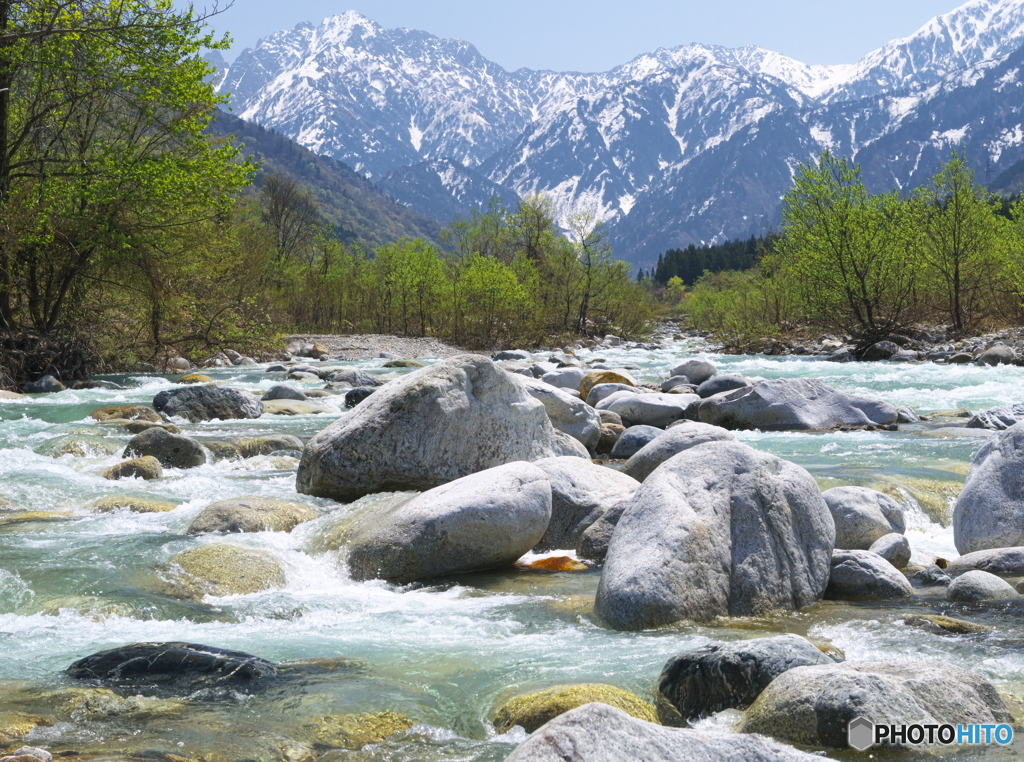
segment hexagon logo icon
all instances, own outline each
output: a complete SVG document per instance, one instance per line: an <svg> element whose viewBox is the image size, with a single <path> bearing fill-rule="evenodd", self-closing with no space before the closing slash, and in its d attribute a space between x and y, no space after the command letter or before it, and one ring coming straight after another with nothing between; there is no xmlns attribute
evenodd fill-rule
<svg viewBox="0 0 1024 762"><path fill-rule="evenodd" d="M858 717L849 722L848 727L848 746L859 751L864 751L873 746L874 740L874 723L863 717Z"/></svg>

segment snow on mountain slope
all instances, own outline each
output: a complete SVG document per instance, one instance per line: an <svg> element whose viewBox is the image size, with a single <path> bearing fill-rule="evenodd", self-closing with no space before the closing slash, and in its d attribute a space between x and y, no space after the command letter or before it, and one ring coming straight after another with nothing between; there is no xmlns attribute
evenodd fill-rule
<svg viewBox="0 0 1024 762"><path fill-rule="evenodd" d="M744 233L771 220L796 167L826 148L858 158L877 157L900 188L924 181L901 157L883 159L878 146L894 145L892 136L912 134L925 148L903 141L901 152L928 154L932 146L958 145L1001 167L1017 149L1009 117L995 120L1011 131L1002 137L986 134L984 146L974 139L988 109L1021 110L1020 99L998 105L975 85L995 87L986 74L1024 45L1024 0L970 0L960 8L931 20L915 33L872 52L855 64L814 67L754 46L735 49L696 44L657 50L603 73L508 71L482 57L471 44L412 30L387 30L354 11L272 35L241 55L225 73L220 90L231 93L235 113L286 134L306 146L342 160L375 179L389 174L390 193L401 199L403 183L409 183L408 204L423 204L440 191L452 197L435 208L450 211L493 186L520 194L546 192L563 216L586 209L622 232L640 224L658 235L622 234L628 258L643 258L655 240L701 241ZM957 92L967 94L958 125L931 114L938 99L955 104ZM924 134L930 118L936 129Z"/></svg>

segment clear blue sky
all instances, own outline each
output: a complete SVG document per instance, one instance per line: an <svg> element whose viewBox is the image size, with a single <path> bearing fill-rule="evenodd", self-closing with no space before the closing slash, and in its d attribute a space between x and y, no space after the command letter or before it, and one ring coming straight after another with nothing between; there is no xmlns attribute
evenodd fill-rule
<svg viewBox="0 0 1024 762"><path fill-rule="evenodd" d="M510 70L521 67L558 70L604 71L652 49L698 42L736 47L752 43L811 64L851 63L892 39L908 35L932 18L962 5L956 0L711 0L506 0L497 3L479 0L234 0L234 6L212 21L215 29L230 32L236 41L228 59L268 34L307 21L317 22L350 9L362 13L387 28L402 27L421 29L441 37L461 38L475 45L483 55ZM196 7L209 7L213 0L195 0Z"/></svg>

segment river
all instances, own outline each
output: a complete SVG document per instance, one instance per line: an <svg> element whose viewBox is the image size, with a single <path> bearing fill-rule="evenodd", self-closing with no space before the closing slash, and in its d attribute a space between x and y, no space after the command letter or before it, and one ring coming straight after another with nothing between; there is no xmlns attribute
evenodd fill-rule
<svg viewBox="0 0 1024 762"><path fill-rule="evenodd" d="M167 755L206 760L309 760L320 754L316 723L325 716L394 711L418 723L412 730L338 759L502 761L525 736L519 728L498 736L488 722L499 703L521 692L571 682L607 682L649 698L667 658L709 641L792 631L833 645L851 659L944 659L985 675L1006 695L1018 717L1024 718L1024 604L971 605L946 603L941 589L918 589L914 599L897 603L822 603L795 614L698 626L681 624L643 633L622 633L603 628L591 612L600 572L554 573L514 570L458 576L437 587L398 588L379 582L353 583L331 553L313 554L310 544L341 516L359 508L295 495L295 459L277 454L166 471L160 481L106 481L100 472L117 462L129 435L120 427L95 423L87 415L100 406L151 402L157 391L175 386L172 376L100 376L120 388L69 391L0 403L0 497L26 510L53 513L25 523L0 512L0 733L17 721L39 723L21 742L98 759ZM916 554L956 557L949 520L952 502L985 435L951 436L935 430L964 420L955 416L886 432L739 433L741 441L801 464L826 488L846 484L871 486L897 496L908 514L908 538ZM582 359L639 366L638 380L660 382L683 357L702 353L725 371L753 378L814 377L841 389L927 412L983 409L1022 400L1024 368L873 363L839 364L806 357L719 356L690 341L655 350L599 349L581 352ZM283 679L264 690L99 708L79 700L63 670L81 656L132 642L185 641L241 650L274 661L329 657L353 660L340 669ZM212 501L246 494L303 500L325 513L293 531L232 535L229 542L270 552L285 565L284 589L187 603L164 595L159 584L159 567L177 553L224 537L184 535L185 527ZM344 412L337 397L325 400L330 414L182 425L183 433L205 440L283 433L309 438ZM989 636L945 637L902 624L911 612L948 614L996 627ZM99 497L125 494L174 502L178 507L165 513L97 512L88 505ZM255 391L267 389L284 376L251 366L208 371L216 380ZM1009 747L950 751L958 759L1014 759L1024 755L1024 739ZM739 713L729 711L700 723L706 729L729 732ZM407 372L384 370L381 360L343 363L388 377ZM70 438L85 443L87 454L50 455Z"/></svg>

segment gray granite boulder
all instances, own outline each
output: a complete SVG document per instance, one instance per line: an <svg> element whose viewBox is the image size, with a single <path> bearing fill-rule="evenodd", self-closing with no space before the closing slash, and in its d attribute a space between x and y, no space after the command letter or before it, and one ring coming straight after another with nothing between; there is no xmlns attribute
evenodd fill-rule
<svg viewBox="0 0 1024 762"><path fill-rule="evenodd" d="M570 394L569 390L552 386L538 379L524 377L521 381L525 384L529 394L542 403L553 426L557 429L579 441L588 451L594 452L601 437L601 418L597 411L579 398Z"/></svg>
<svg viewBox="0 0 1024 762"><path fill-rule="evenodd" d="M23 391L29 394L55 393L67 390L67 387L52 375L46 375L33 382L28 382L23 385Z"/></svg>
<svg viewBox="0 0 1024 762"><path fill-rule="evenodd" d="M616 630L639 630L685 619L706 621L720 615L748 616L798 609L820 600L828 581L835 525L814 480L804 468L736 442L708 442L676 455L657 468L627 502L611 539L596 598L595 612Z"/></svg>
<svg viewBox="0 0 1024 762"><path fill-rule="evenodd" d="M534 465L546 474L551 486L552 502L551 520L543 536L536 546L535 550L575 549L582 535L586 530L639 488L639 482L631 477L609 468L597 465L575 457L560 457L536 461Z"/></svg>
<svg viewBox="0 0 1024 762"><path fill-rule="evenodd" d="M708 398L717 394L747 387L753 385L750 381L742 376L734 374L727 374L713 377L705 381L698 386L696 392L700 398Z"/></svg>
<svg viewBox="0 0 1024 762"><path fill-rule="evenodd" d="M876 540L867 550L877 554L893 565L897 569L904 569L909 564L912 554L909 542L903 534L895 533L889 533Z"/></svg>
<svg viewBox="0 0 1024 762"><path fill-rule="evenodd" d="M645 425L663 428L676 421L682 419L688 406L699 398L695 395L687 394L654 393L644 394L626 394L620 393L604 399L596 406L600 409L606 409L619 414L625 426Z"/></svg>
<svg viewBox="0 0 1024 762"><path fill-rule="evenodd" d="M678 655L667 662L659 679L658 690L686 721L707 716L729 708L747 708L774 678L794 667L834 663L833 659L805 638L791 634L731 642L716 642Z"/></svg>
<svg viewBox="0 0 1024 762"><path fill-rule="evenodd" d="M466 355L450 358L392 381L312 439L305 447L295 483L298 492L347 501L375 492L427 489L504 463L586 453L582 445L554 429L543 404L531 396L519 377L503 371L485 356Z"/></svg>
<svg viewBox="0 0 1024 762"><path fill-rule="evenodd" d="M832 599L845 600L868 599L895 599L913 595L913 589L907 578L889 562L876 553L865 550L835 550L832 559L832 566L825 597Z"/></svg>
<svg viewBox="0 0 1024 762"><path fill-rule="evenodd" d="M1024 422L990 437L975 457L953 511L954 542L961 555L987 549L1024 546Z"/></svg>
<svg viewBox="0 0 1024 762"><path fill-rule="evenodd" d="M826 430L846 426L888 425L897 422L898 410L889 403L867 399L836 390L815 379L777 379L762 382L711 397L703 401L698 408L699 421L729 429L757 429L767 431L792 430Z"/></svg>
<svg viewBox="0 0 1024 762"><path fill-rule="evenodd" d="M677 365L672 369L671 376L686 376L689 380L689 382L698 386L713 377L719 375L715 365L709 361L701 359L694 358L684 361Z"/></svg>
<svg viewBox="0 0 1024 762"><path fill-rule="evenodd" d="M580 383L585 376L587 372L579 367L570 366L557 369L545 374L541 379L543 382L555 387L560 387L577 390L579 389Z"/></svg>
<svg viewBox="0 0 1024 762"><path fill-rule="evenodd" d="M653 426L639 425L629 427L620 435L611 451L611 458L616 459L628 459L665 432L661 429Z"/></svg>
<svg viewBox="0 0 1024 762"><path fill-rule="evenodd" d="M430 490L387 510L363 515L351 525L347 562L352 578L358 580L380 578L399 584L456 573L509 566L538 544L547 530L552 514L551 486L545 473L530 463L514 462L461 478Z"/></svg>
<svg viewBox="0 0 1024 762"><path fill-rule="evenodd" d="M868 550L875 541L892 532L903 534L906 528L902 507L892 498L878 491L863 487L847 486L829 489L822 493L835 522L836 530L836 548Z"/></svg>
<svg viewBox="0 0 1024 762"><path fill-rule="evenodd" d="M990 348L977 357L975 361L977 365L981 365L994 366L1004 364L1013 364L1017 358L1015 351L1011 347L1004 345L997 345Z"/></svg>
<svg viewBox="0 0 1024 762"><path fill-rule="evenodd" d="M966 572L954 580L947 589L946 595L950 601L961 602L969 602L1015 600L1020 597L1016 590L1009 583L997 576L988 572L979 570L975 570Z"/></svg>
<svg viewBox="0 0 1024 762"><path fill-rule="evenodd" d="M642 482L660 465L671 457L700 444L713 441L735 441L735 436L724 429L706 424L688 422L661 433L629 458L622 468L622 472Z"/></svg>
<svg viewBox="0 0 1024 762"><path fill-rule="evenodd" d="M970 428L987 429L998 431L1003 431L1024 420L1024 403L1016 403L1012 405L999 407L981 412L975 415L967 422L966 427Z"/></svg>
<svg viewBox="0 0 1024 762"><path fill-rule="evenodd" d="M860 716L876 724L989 724L1012 723L1013 719L994 686L982 676L945 662L904 660L899 662L851 662L794 668L783 673L769 684L746 713L740 725L741 732L765 734L786 742L816 747L843 748L847 746L847 730L849 722Z"/></svg>
<svg viewBox="0 0 1024 762"><path fill-rule="evenodd" d="M949 562L947 568L949 572L954 573L975 570L980 570L1002 576L1024 576L1024 547L1008 547L973 552L961 556Z"/></svg>
<svg viewBox="0 0 1024 762"><path fill-rule="evenodd" d="M262 415L263 406L260 401L247 391L230 387L203 385L197 385L162 391L153 398L153 406L158 412L167 417L182 417L193 423L209 420L255 419Z"/></svg>
<svg viewBox="0 0 1024 762"><path fill-rule="evenodd" d="M506 758L505 762L624 762L631 760L647 762L722 762L729 760L742 760L746 762L820 762L826 758L806 753L759 736L700 732L692 729L669 728L632 717L621 710L601 703L589 703L571 710L548 722L531 735Z"/></svg>
<svg viewBox="0 0 1024 762"><path fill-rule="evenodd" d="M646 390L620 383L607 383L603 384L598 384L592 387L587 395L586 400L587 404L597 408L600 403L606 399L620 392L637 395L646 394Z"/></svg>
<svg viewBox="0 0 1024 762"><path fill-rule="evenodd" d="M285 384L276 384L269 389L262 397L262 401L287 400L305 401L309 399L305 392L292 386Z"/></svg>
<svg viewBox="0 0 1024 762"><path fill-rule="evenodd" d="M196 535L206 533L243 533L269 531L289 532L299 524L317 518L318 512L310 506L302 503L271 498L254 496L225 499L207 505L193 521L186 531L187 535Z"/></svg>

